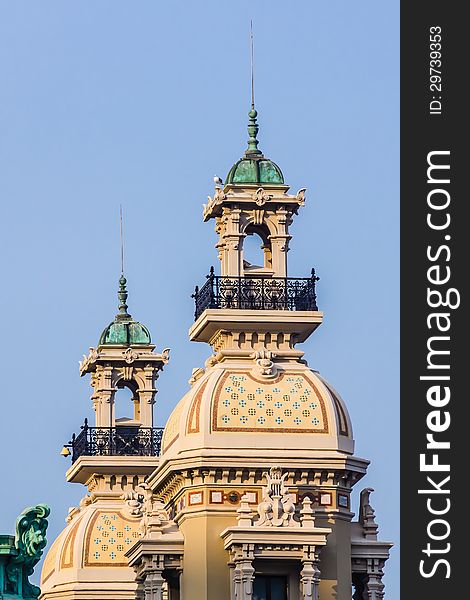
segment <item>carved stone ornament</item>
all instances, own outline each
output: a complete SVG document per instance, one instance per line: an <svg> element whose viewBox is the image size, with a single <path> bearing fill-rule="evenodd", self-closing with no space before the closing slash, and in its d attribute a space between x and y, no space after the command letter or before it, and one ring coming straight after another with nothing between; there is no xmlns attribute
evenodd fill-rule
<svg viewBox="0 0 470 600"><path fill-rule="evenodd" d="M218 360L216 356L214 355L212 355L208 357L205 362L205 367L208 368L209 368L217 364Z"/></svg>
<svg viewBox="0 0 470 600"><path fill-rule="evenodd" d="M296 197L297 200L301 206L305 205L305 200L306 188L302 188L297 192Z"/></svg>
<svg viewBox="0 0 470 600"><path fill-rule="evenodd" d="M203 368L193 368L191 376L188 382L191 386L192 385L205 374L205 369Z"/></svg>
<svg viewBox="0 0 470 600"><path fill-rule="evenodd" d="M256 366L252 368L252 372L255 377L259 377L269 379L275 378L278 374L278 370L275 364L272 359L277 355L266 349L261 350L257 351L250 356L256 360Z"/></svg>
<svg viewBox="0 0 470 600"><path fill-rule="evenodd" d="M282 469L279 467L271 467L269 473L263 473L268 485L263 487L262 500L258 506L259 519L255 522L255 526L260 527L300 527L300 522L294 520L295 506L292 500L285 483L288 473L282 474Z"/></svg>
<svg viewBox="0 0 470 600"><path fill-rule="evenodd" d="M129 347L124 351L122 353L126 362L129 364L133 363L133 362L139 358L139 354L135 352L134 351L133 349Z"/></svg>
<svg viewBox="0 0 470 600"><path fill-rule="evenodd" d="M134 369L133 367L122 367L121 371L122 377L124 380L128 381L132 380Z"/></svg>
<svg viewBox="0 0 470 600"><path fill-rule="evenodd" d="M129 517L134 518L142 518L143 515L144 495L138 493L134 491L130 491L125 493L121 497L121 499L125 500L125 508L124 510Z"/></svg>
<svg viewBox="0 0 470 600"><path fill-rule="evenodd" d="M261 187L256 190L252 196L252 198L258 206L262 206L272 198L272 195L267 194L264 189Z"/></svg>
<svg viewBox="0 0 470 600"><path fill-rule="evenodd" d="M216 186L213 201L215 204L219 204L223 202L226 198L226 196L222 188Z"/></svg>
<svg viewBox="0 0 470 600"><path fill-rule="evenodd" d="M148 484L144 483L137 488L142 491L142 495L141 495L143 503L142 508L142 519L140 527L141 536L146 537L151 536L151 534L159 534L163 525L167 525L170 520L164 504L161 500L154 496L152 490Z"/></svg>
<svg viewBox="0 0 470 600"><path fill-rule="evenodd" d="M86 371L90 364L94 363L98 359L100 355L96 349L92 347L90 347L88 356L84 355L83 356L83 360L79 362L79 369L81 374L85 372L87 372Z"/></svg>
<svg viewBox="0 0 470 600"><path fill-rule="evenodd" d="M222 188L216 186L215 190L214 197L208 196L207 204L203 204L203 211L204 215L209 214L213 207L222 203L226 199L226 195L224 193Z"/></svg>

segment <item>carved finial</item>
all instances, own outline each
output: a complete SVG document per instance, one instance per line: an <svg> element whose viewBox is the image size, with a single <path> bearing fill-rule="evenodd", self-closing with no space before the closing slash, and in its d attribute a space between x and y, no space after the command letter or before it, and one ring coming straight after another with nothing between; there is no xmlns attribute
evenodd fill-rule
<svg viewBox="0 0 470 600"><path fill-rule="evenodd" d="M257 138L257 135L259 131L259 126L257 122L257 117L258 113L253 106L248 114L249 118L248 129L249 138L248 143L248 147L245 153L246 156L255 155L259 156L263 154L258 148L259 142Z"/></svg>
<svg viewBox="0 0 470 600"><path fill-rule="evenodd" d="M131 315L127 311L128 307L127 302L128 294L126 286L127 281L124 275L122 273L119 280L119 288L118 292L119 306L118 305L119 312L116 316L116 320L127 320L131 318Z"/></svg>
<svg viewBox="0 0 470 600"><path fill-rule="evenodd" d="M312 529L315 527L315 523L314 512L312 508L312 502L310 498L306 495L303 499L302 504L302 508L300 512L301 518L301 526L304 528Z"/></svg>
<svg viewBox="0 0 470 600"><path fill-rule="evenodd" d="M237 519L239 527L251 527L253 523L252 524L253 514L251 508L249 505L248 496L243 494L240 501L240 506L237 511L238 515Z"/></svg>
<svg viewBox="0 0 470 600"><path fill-rule="evenodd" d="M364 533L365 539L377 539L378 526L375 520L375 512L370 503L370 494L375 490L372 488L364 488L360 494L360 500L359 521L362 526Z"/></svg>

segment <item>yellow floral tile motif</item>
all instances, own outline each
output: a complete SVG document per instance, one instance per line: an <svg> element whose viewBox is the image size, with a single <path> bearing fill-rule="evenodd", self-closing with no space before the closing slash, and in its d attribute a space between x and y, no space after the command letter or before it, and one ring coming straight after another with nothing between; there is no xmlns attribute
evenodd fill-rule
<svg viewBox="0 0 470 600"><path fill-rule="evenodd" d="M139 537L139 529L140 519L133 520L125 518L120 512L108 511L97 511L88 526L87 538L86 538L84 562L85 566L102 566L106 567L125 566L129 566L124 555L127 550L136 542Z"/></svg>
<svg viewBox="0 0 470 600"><path fill-rule="evenodd" d="M328 423L324 401L316 386L304 375L297 372L284 372L272 381L257 380L248 372L229 371L221 379L215 391L212 412L212 427L214 431L267 432L305 432L328 433Z"/></svg>

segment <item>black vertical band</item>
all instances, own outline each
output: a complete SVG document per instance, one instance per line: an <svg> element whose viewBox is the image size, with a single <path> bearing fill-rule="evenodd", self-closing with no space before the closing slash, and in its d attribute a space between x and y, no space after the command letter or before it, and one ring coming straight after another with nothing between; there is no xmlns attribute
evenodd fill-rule
<svg viewBox="0 0 470 600"><path fill-rule="evenodd" d="M465 163L469 133L465 93L470 53L462 2L401 2L401 386L401 593L403 599L439 600L466 597L468 585L463 580L466 541L469 529L464 502L468 480L465 467L466 437L470 439L465 418L470 402L466 381L468 369L467 364L466 333L470 328L466 319L468 267L470 229L465 217L470 200L465 181L470 170Z"/></svg>

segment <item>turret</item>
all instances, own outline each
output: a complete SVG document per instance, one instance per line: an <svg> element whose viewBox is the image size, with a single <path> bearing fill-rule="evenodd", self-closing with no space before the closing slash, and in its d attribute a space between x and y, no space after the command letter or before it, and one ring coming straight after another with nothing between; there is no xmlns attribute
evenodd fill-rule
<svg viewBox="0 0 470 600"><path fill-rule="evenodd" d="M97 600L134 600L136 591L134 572L127 565L125 553L140 535L145 478L158 467L162 433L162 428L154 427L154 411L157 378L170 357L168 348L157 354L148 328L132 318L128 311L126 279L121 273L118 295L118 312L113 321L103 330L96 348L91 348L80 364L80 376L89 375L93 392L91 397L95 416L92 425L86 420L79 433L74 435L61 454L71 456L72 464L66 474L67 482L84 484L88 490L78 506L70 509L67 519L67 526L55 541L45 559L42 574L42 600L66 597L72 600L87 597ZM123 387L131 391L131 401L125 414L119 414L116 409L116 395Z"/></svg>

